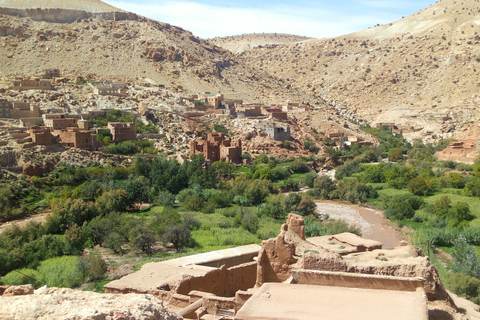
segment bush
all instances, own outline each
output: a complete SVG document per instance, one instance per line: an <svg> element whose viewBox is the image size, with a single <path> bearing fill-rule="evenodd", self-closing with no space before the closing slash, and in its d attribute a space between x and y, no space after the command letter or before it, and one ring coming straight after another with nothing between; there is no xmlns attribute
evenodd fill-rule
<svg viewBox="0 0 480 320"><path fill-rule="evenodd" d="M310 171L311 170L309 166L307 165L303 159L299 158L298 158L293 161L294 162L290 165L290 169L295 173L306 173Z"/></svg>
<svg viewBox="0 0 480 320"><path fill-rule="evenodd" d="M453 241L454 247L452 251L452 255L455 260L451 266L451 270L455 272L462 273L469 275L476 278L480 278L480 261L477 254L475 247L469 245L465 238L461 234Z"/></svg>
<svg viewBox="0 0 480 320"><path fill-rule="evenodd" d="M330 199L331 197L331 193L335 190L336 186L332 179L328 176L324 175L321 175L314 179L314 188L318 195L325 199Z"/></svg>
<svg viewBox="0 0 480 320"><path fill-rule="evenodd" d="M464 228L461 233L465 238L467 242L473 245L480 245L480 226L468 226Z"/></svg>
<svg viewBox="0 0 480 320"><path fill-rule="evenodd" d="M64 256L62 257L58 257L46 260L41 263L38 270L41 273L45 283L50 287L64 287L73 288L83 283L83 276L81 272L78 268L78 264L81 258L74 256Z"/></svg>
<svg viewBox="0 0 480 320"><path fill-rule="evenodd" d="M94 256L81 257L77 264L77 268L82 274L85 281L95 281L100 280L104 278L107 270L107 265L101 256L97 255L92 255Z"/></svg>
<svg viewBox="0 0 480 320"><path fill-rule="evenodd" d="M416 195L421 196L425 196L431 193L432 189L432 182L424 177L419 176L414 178L408 183L407 187L409 191Z"/></svg>
<svg viewBox="0 0 480 320"><path fill-rule="evenodd" d="M416 237L415 244L420 247L424 245L428 239L432 245L441 246L452 246L454 242L458 235L458 230L454 228L448 227L443 228L439 228L419 229L416 233Z"/></svg>
<svg viewBox="0 0 480 320"><path fill-rule="evenodd" d="M290 171L285 167L276 167L271 170L271 177L272 181L277 181L284 180L290 177L291 175Z"/></svg>
<svg viewBox="0 0 480 320"><path fill-rule="evenodd" d="M184 224L180 225L173 225L168 228L163 235L162 239L165 244L172 243L177 251L181 249L186 246L190 245L192 242L190 231L188 227Z"/></svg>
<svg viewBox="0 0 480 320"><path fill-rule="evenodd" d="M43 285L41 273L39 271L32 269L23 268L23 269L14 270L5 275L2 280L4 284L9 285L17 285L32 284L35 288L39 288Z"/></svg>
<svg viewBox="0 0 480 320"><path fill-rule="evenodd" d="M318 177L318 173L314 171L309 171L305 176L305 185L311 188L315 187L314 186L314 180Z"/></svg>
<svg viewBox="0 0 480 320"><path fill-rule="evenodd" d="M467 299L478 298L480 291L480 279L461 273L455 273L448 276L446 280L446 285L448 289L452 291L456 294L460 296L466 297Z"/></svg>
<svg viewBox="0 0 480 320"><path fill-rule="evenodd" d="M255 234L258 229L259 225L259 221L258 217L256 213L251 211L246 211L243 215L241 219L241 227L253 234Z"/></svg>
<svg viewBox="0 0 480 320"><path fill-rule="evenodd" d="M169 206L171 207L175 205L175 195L174 195L168 191L160 191L157 196L155 196L153 201L153 205L163 206L165 207Z"/></svg>
<svg viewBox="0 0 480 320"><path fill-rule="evenodd" d="M327 235L332 235L341 233L346 232L350 232L361 236L361 231L359 227L352 226L343 220L332 220L327 222L323 222L317 217L313 216L309 216L305 218L305 237L311 237Z"/></svg>

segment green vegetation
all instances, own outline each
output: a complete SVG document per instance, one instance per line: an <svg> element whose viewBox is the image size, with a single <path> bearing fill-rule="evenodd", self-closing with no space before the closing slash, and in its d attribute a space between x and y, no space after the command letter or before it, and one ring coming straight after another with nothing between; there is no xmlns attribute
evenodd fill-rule
<svg viewBox="0 0 480 320"><path fill-rule="evenodd" d="M447 145L445 140L436 145L426 145L418 141L406 143L402 136L393 134L385 127L378 129L365 126L364 130L378 137L381 145L369 147L352 145L339 150L331 146L325 150L328 157L316 158L310 157L282 159L263 154L253 159L249 153L241 156L251 161L249 165L239 168L220 161L206 167L203 155L196 155L182 164L162 154L149 161L140 155L135 156L130 167L91 164L85 167L60 164L41 177L5 180L0 186L0 220L7 221L50 208L52 212L44 225L30 223L23 228L13 227L0 234L0 274L4 283L14 284L32 282L37 286L50 284L74 287L85 282L95 282L89 288L101 291L107 265L98 253L99 248L124 259L137 256L136 267L148 261L159 261L183 255L254 243L276 236L288 213L293 212L305 216L305 230L307 237L348 231L359 234L359 230L342 221L324 221L315 216L315 199L336 199L353 203L367 203L383 210L389 219L412 229L412 242L432 253L441 246L455 257L444 267L433 254L431 258L444 281L448 271L454 275L446 283L448 288L475 301L479 298L479 266L476 246L480 246L480 165L465 165L436 159L434 153ZM107 151L126 154L150 153L152 145L142 141L127 141L122 143L107 145ZM312 161L336 168L335 179L312 171ZM112 112L108 118L129 121L122 113ZM94 255L81 258L85 248L91 249ZM103 141L110 138L107 132L99 131ZM306 193L296 193L303 185L310 188ZM214 129L219 132L224 129L218 124Z"/></svg>
<svg viewBox="0 0 480 320"><path fill-rule="evenodd" d="M234 165L217 161L207 168L202 155L196 155L182 164L161 155L150 161L137 154L129 168L98 165L94 163L85 167L60 164L42 177L13 179L0 185L2 217L5 221L49 208L52 212L43 225L32 222L23 227L11 227L0 234L0 274L4 283L11 284L32 283L37 287L44 285L74 287L86 282L93 282L91 290L102 291L107 265L99 253L102 249L125 259L133 255L139 265L148 261L158 261L182 255L253 243L276 236L288 213L293 212L306 216L314 216L316 206L312 197L304 193L281 194L278 189L296 190L308 180L312 185L317 176L311 169L307 159L291 159L287 163L266 155L256 158L253 164L238 171ZM315 234L324 234L335 230L341 232L351 229L347 224L312 219ZM94 254L83 257L84 249L88 249ZM145 208L144 202L152 205ZM178 253L165 252L171 249Z"/></svg>

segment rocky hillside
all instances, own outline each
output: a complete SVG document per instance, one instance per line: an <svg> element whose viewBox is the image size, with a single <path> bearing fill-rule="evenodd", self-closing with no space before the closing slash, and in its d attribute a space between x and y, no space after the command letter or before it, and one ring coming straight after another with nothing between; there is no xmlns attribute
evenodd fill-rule
<svg viewBox="0 0 480 320"><path fill-rule="evenodd" d="M195 36L190 31L129 13L113 11L117 9L100 1L90 0L83 0L73 3L69 1L47 1L15 2L11 0L0 0L0 43L0 76L10 80L15 76L41 75L46 68L59 68L62 74L72 79L79 75L85 78L130 81L140 80L177 88L190 93L196 93L204 91L221 92L232 98L248 99L252 101L313 101L311 96L296 90L285 89L285 84L274 77L260 73L256 69L238 62L236 56L230 52ZM57 21L52 22L53 17L64 17Z"/></svg>
<svg viewBox="0 0 480 320"><path fill-rule="evenodd" d="M249 34L236 36L218 37L209 39L209 42L214 44L225 49L238 54L248 51L254 48L267 45L271 46L272 45L287 44L294 43L306 40L311 39L311 38L287 34L267 33L268 34L263 33L259 34Z"/></svg>
<svg viewBox="0 0 480 320"><path fill-rule="evenodd" d="M281 46L256 48L243 55L244 63L255 66L263 72L281 79L292 87L309 92L332 103L343 114L358 121L379 122L393 122L402 126L404 133L413 138L438 138L473 130L480 116L476 107L479 101L478 88L480 84L477 79L480 71L480 28L478 22L480 15L480 3L474 0L457 1L451 0L441 0L428 8L398 21L334 39L322 40L312 40Z"/></svg>

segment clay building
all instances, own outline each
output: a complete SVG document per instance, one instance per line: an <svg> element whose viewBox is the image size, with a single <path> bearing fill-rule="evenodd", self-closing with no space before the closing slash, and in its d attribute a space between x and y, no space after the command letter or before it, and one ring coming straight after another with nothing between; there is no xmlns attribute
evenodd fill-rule
<svg viewBox="0 0 480 320"><path fill-rule="evenodd" d="M125 84L120 82L92 82L88 84L93 88L93 93L97 95L102 95L123 96L127 94L127 88Z"/></svg>
<svg viewBox="0 0 480 320"><path fill-rule="evenodd" d="M205 92L203 93L198 95L198 100L209 105L213 106L213 109L218 109L221 105L221 104L224 100L224 95L222 94L210 94L209 92Z"/></svg>
<svg viewBox="0 0 480 320"><path fill-rule="evenodd" d="M72 127L65 129L59 131L58 137L61 144L67 147L77 148L81 149L90 150L97 150L97 144L96 135L92 135L91 132L79 129L79 128Z"/></svg>
<svg viewBox="0 0 480 320"><path fill-rule="evenodd" d="M41 123L43 123L43 118L41 117L27 117L25 118L20 118L20 125L24 127L30 128Z"/></svg>
<svg viewBox="0 0 480 320"><path fill-rule="evenodd" d="M263 107L261 108L263 116L264 115L266 115L270 118L281 119L287 120L288 118L288 113L279 108L273 107Z"/></svg>
<svg viewBox="0 0 480 320"><path fill-rule="evenodd" d="M76 118L71 118L64 114L50 114L48 115L44 115L44 125L52 130L61 130L66 129L70 127L78 127Z"/></svg>
<svg viewBox="0 0 480 320"><path fill-rule="evenodd" d="M235 110L237 114L239 114L243 113L245 117L255 117L260 116L262 115L261 106L260 104L244 104L240 105L236 105Z"/></svg>
<svg viewBox="0 0 480 320"><path fill-rule="evenodd" d="M20 78L16 78L13 82L13 89L16 90L22 91L23 90L28 90L32 89L37 90L50 90L53 88L50 80L44 79L30 79L32 80Z"/></svg>
<svg viewBox="0 0 480 320"><path fill-rule="evenodd" d="M30 118L39 117L41 116L41 112L39 106L35 105L31 105L29 102L25 101L13 101L12 103L11 116L13 118Z"/></svg>
<svg viewBox="0 0 480 320"><path fill-rule="evenodd" d="M0 118L9 118L11 117L11 113L12 103L8 101L5 99L0 99Z"/></svg>
<svg viewBox="0 0 480 320"><path fill-rule="evenodd" d="M106 115L107 111L104 109L102 110L90 110L86 112L85 117L89 119L96 119L97 117L101 117Z"/></svg>
<svg viewBox="0 0 480 320"><path fill-rule="evenodd" d="M46 69L44 75L44 79L48 79L57 78L61 76L60 71L59 69Z"/></svg>
<svg viewBox="0 0 480 320"><path fill-rule="evenodd" d="M281 141L290 140L291 137L290 132L290 127L267 127L266 130L267 134L275 140L277 141Z"/></svg>
<svg viewBox="0 0 480 320"><path fill-rule="evenodd" d="M33 143L37 145L48 145L53 144L53 136L50 129L46 127L42 126L34 126L30 128L29 133Z"/></svg>
<svg viewBox="0 0 480 320"><path fill-rule="evenodd" d="M192 140L190 147L190 155L199 154L203 154L206 160L213 162L218 161L225 161L231 163L240 163L241 161L242 149L241 140L237 140L233 144L230 138L225 137L224 133L208 133L206 140L202 139Z"/></svg>
<svg viewBox="0 0 480 320"><path fill-rule="evenodd" d="M112 137L112 141L114 142L130 140L134 140L136 138L135 123L110 122L109 122L107 126L107 129L111 131Z"/></svg>

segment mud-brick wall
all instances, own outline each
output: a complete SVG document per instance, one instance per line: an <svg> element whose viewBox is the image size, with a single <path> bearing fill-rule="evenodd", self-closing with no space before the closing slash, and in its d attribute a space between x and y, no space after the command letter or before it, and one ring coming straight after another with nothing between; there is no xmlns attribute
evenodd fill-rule
<svg viewBox="0 0 480 320"><path fill-rule="evenodd" d="M191 277L182 281L176 291L179 294L188 295L189 291L195 290L212 293L219 296L228 297L233 297L238 290L245 290L254 287L256 279L256 262L250 262L230 268L223 266L221 268L213 270L203 276L197 277Z"/></svg>

